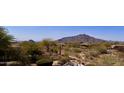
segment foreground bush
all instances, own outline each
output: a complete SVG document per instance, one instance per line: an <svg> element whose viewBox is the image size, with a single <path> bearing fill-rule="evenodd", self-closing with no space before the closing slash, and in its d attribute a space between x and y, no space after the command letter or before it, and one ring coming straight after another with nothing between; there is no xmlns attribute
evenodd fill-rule
<svg viewBox="0 0 124 93"><path fill-rule="evenodd" d="M81 53L83 51L79 48L75 48L73 49L74 53Z"/></svg>
<svg viewBox="0 0 124 93"><path fill-rule="evenodd" d="M90 49L93 50L97 51L99 54L107 54L107 50L110 46L110 44L108 43L97 43L99 44L94 44L90 46Z"/></svg>
<svg viewBox="0 0 124 93"><path fill-rule="evenodd" d="M62 65L66 64L65 63L70 61L69 57L61 57L60 62L59 64Z"/></svg>
<svg viewBox="0 0 124 93"><path fill-rule="evenodd" d="M100 58L96 58L98 59L94 60L94 64L98 66L123 66L124 65L124 61L119 58L117 57L119 56L114 56L108 55L110 56L104 56Z"/></svg>
<svg viewBox="0 0 124 93"><path fill-rule="evenodd" d="M52 60L48 58L49 59L47 59L44 58L39 60L35 63L39 66L52 66L53 61Z"/></svg>

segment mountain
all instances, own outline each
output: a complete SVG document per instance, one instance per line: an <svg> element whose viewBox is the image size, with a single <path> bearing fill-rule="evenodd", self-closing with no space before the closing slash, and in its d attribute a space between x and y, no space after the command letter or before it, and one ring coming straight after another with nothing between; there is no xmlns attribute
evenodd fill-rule
<svg viewBox="0 0 124 93"><path fill-rule="evenodd" d="M91 43L89 44L94 43L105 42L105 40L95 38L91 36L84 34L80 34L78 35L69 37L65 37L61 39L58 40L58 42L63 43Z"/></svg>

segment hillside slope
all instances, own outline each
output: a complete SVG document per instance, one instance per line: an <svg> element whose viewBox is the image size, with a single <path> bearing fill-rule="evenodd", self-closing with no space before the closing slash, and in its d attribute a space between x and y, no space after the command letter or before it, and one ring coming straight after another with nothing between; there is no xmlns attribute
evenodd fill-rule
<svg viewBox="0 0 124 93"><path fill-rule="evenodd" d="M69 37L65 37L61 39L58 40L58 42L63 43L94 43L105 42L105 40L95 38L91 36L85 34L82 34L78 35Z"/></svg>

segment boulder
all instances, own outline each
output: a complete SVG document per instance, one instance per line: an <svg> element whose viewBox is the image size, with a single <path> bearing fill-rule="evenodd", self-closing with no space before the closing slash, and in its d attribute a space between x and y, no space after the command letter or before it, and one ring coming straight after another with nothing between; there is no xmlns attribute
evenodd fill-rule
<svg viewBox="0 0 124 93"><path fill-rule="evenodd" d="M113 45L112 44L111 49L113 49L124 52L124 45Z"/></svg>
<svg viewBox="0 0 124 93"><path fill-rule="evenodd" d="M60 66L60 61L56 60L58 61L53 61L52 67L53 66Z"/></svg>

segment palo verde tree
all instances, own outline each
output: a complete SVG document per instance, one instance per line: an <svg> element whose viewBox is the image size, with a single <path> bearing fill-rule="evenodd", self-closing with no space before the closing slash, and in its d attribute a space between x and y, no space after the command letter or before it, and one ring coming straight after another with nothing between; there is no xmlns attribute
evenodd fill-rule
<svg viewBox="0 0 124 93"><path fill-rule="evenodd" d="M50 39L44 39L44 40L38 43L39 49L40 49L45 53L43 54L49 53L47 54L52 55L54 53L58 53L58 43L57 42Z"/></svg>
<svg viewBox="0 0 124 93"><path fill-rule="evenodd" d="M20 44L20 51L21 49L20 56L20 61L25 65L27 65L31 63L35 63L37 60L37 59L40 55L40 51L38 49L37 43L35 41L31 40L27 41L25 41L21 43Z"/></svg>
<svg viewBox="0 0 124 93"><path fill-rule="evenodd" d="M14 39L13 36L9 35L6 28L2 27L0 27L0 61L5 61L6 59L7 54L9 50L9 48L11 44L11 43L13 40Z"/></svg>

